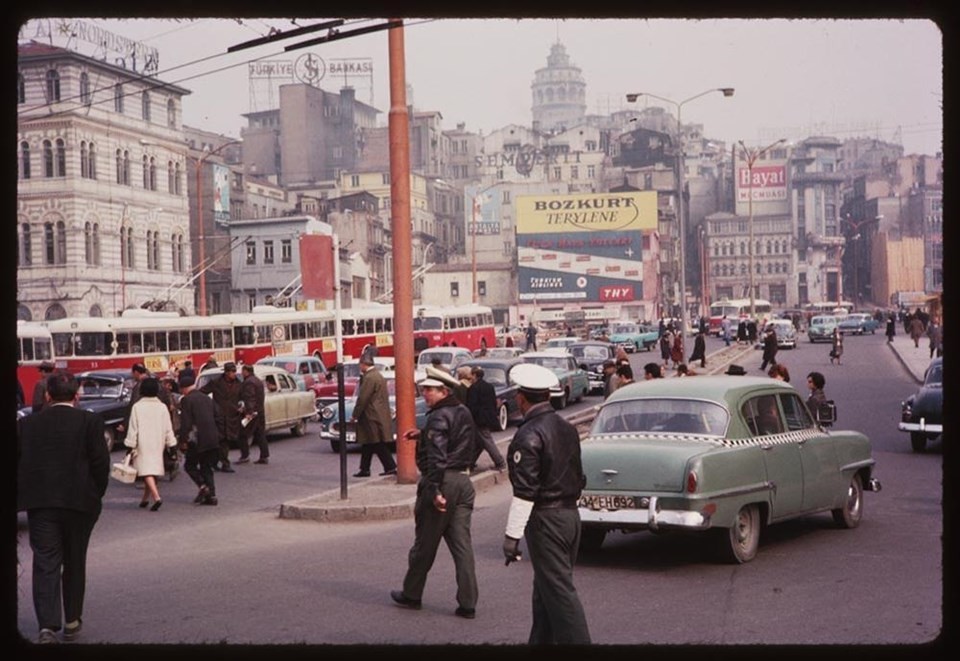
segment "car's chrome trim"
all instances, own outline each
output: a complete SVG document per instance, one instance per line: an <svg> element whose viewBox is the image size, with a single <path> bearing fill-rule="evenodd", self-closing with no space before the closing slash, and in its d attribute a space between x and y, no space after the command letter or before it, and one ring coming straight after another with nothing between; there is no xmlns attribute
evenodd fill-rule
<svg viewBox="0 0 960 661"><path fill-rule="evenodd" d="M943 424L927 424L924 418L921 418L920 422L900 422L897 428L901 431L915 431L942 434L943 432Z"/></svg>

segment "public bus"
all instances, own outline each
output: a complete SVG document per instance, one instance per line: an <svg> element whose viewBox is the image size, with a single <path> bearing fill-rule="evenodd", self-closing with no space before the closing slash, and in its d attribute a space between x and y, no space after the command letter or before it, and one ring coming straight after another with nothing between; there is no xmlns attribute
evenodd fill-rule
<svg viewBox="0 0 960 661"><path fill-rule="evenodd" d="M17 378L23 390L28 407L33 390L40 378L39 365L44 361L56 363L51 333L47 327L40 323L17 320Z"/></svg>
<svg viewBox="0 0 960 661"><path fill-rule="evenodd" d="M845 315L851 313L854 308L854 304L849 301L835 301L824 301L813 303L809 303L803 306L804 313L808 321L812 316L821 315Z"/></svg>
<svg viewBox="0 0 960 661"><path fill-rule="evenodd" d="M427 348L443 346L455 346L475 350L496 346L496 332L491 308L481 305L471 304L460 306L420 306L414 309L414 347L416 354Z"/></svg>
<svg viewBox="0 0 960 661"><path fill-rule="evenodd" d="M108 318L98 317L66 318L48 322L58 365L64 364L73 374L89 370L128 369L135 363L141 363L153 374L162 375L172 368L178 368L189 358L198 369L211 355L220 363L235 360L232 325L223 314L205 317L181 316L173 313L126 310L121 317Z"/></svg>
<svg viewBox="0 0 960 661"><path fill-rule="evenodd" d="M724 299L710 304L709 334L719 337L722 331L722 320L725 315L733 324L737 324L740 319L746 319L750 318L751 304L750 299ZM756 320L771 316L772 307L769 301L764 299L754 299L753 304Z"/></svg>

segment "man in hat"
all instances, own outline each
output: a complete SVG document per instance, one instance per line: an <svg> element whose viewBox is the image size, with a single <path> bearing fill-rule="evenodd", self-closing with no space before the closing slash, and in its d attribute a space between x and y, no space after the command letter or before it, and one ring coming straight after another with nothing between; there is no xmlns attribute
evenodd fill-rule
<svg viewBox="0 0 960 661"><path fill-rule="evenodd" d="M40 373L40 377L34 387L32 398L32 413L35 414L43 410L46 404L47 380L54 371L55 366L52 362L46 361L42 361L38 367Z"/></svg>
<svg viewBox="0 0 960 661"><path fill-rule="evenodd" d="M136 363L131 366L131 375L133 379L133 385L130 396L130 405L126 412L124 420L117 429L122 432L128 428L129 424L130 415L133 405L137 403L141 397L140 390L141 384L143 380L152 376L145 366L140 363ZM162 387L157 398L169 409L171 405L171 398L168 390Z"/></svg>
<svg viewBox="0 0 960 661"><path fill-rule="evenodd" d="M619 380L616 373L617 371L617 364L612 360L607 359L603 364L603 380L604 386L603 395L605 399L616 390L619 384Z"/></svg>
<svg viewBox="0 0 960 661"><path fill-rule="evenodd" d="M391 598L398 606L419 610L427 575L433 564L440 541L444 539L453 557L456 574L458 606L454 615L470 619L474 618L478 594L470 527L476 492L469 478L469 468L473 460L475 429L469 410L452 396L448 385L439 379L427 378L418 383L429 408L425 428L405 431L404 438L417 441L416 462L420 472L415 507L415 539L408 555L408 567L401 590L391 591Z"/></svg>
<svg viewBox="0 0 960 661"><path fill-rule="evenodd" d="M237 463L246 463L250 461L250 445L255 442L258 446L259 456L255 463L260 464L269 464L269 447L265 432L265 387L263 381L255 375L253 364L244 364L241 369L243 376L240 392L243 410L241 423L240 446L241 456Z"/></svg>
<svg viewBox="0 0 960 661"><path fill-rule="evenodd" d="M591 640L582 605L573 584L573 567L577 556L580 537L580 521L577 502L585 482L581 461L579 434L572 425L556 413L550 402L550 388L559 382L552 371L537 365L525 364L514 368L511 374L519 386L516 397L524 418L508 449L509 475L513 491L503 546L506 564L519 559L519 539L525 535L534 573L533 594L533 619L528 644L589 644Z"/></svg>
<svg viewBox="0 0 960 661"><path fill-rule="evenodd" d="M373 454L377 455L383 470L381 476L397 474L397 466L386 443L393 438L393 423L390 406L388 386L382 374L374 365L374 353L364 350L359 361L359 367L361 374L351 421L356 424L356 438L361 450L361 456L359 470L353 477L369 477Z"/></svg>
<svg viewBox="0 0 960 661"><path fill-rule="evenodd" d="M229 451L231 444L237 443L241 429L241 397L240 392L241 384L237 377L237 370L235 362L226 362L223 368L223 372L221 376L206 383L201 390L205 394L212 394L215 410L215 417L219 435L219 471L229 473L235 472L229 462Z"/></svg>
<svg viewBox="0 0 960 661"><path fill-rule="evenodd" d="M214 468L219 458L219 441L220 437L215 417L216 406L211 398L195 388L196 376L180 374L178 384L182 394L180 402L181 422L179 437L179 447L184 453L184 469L199 489L193 503L214 506L218 504L214 479Z"/></svg>

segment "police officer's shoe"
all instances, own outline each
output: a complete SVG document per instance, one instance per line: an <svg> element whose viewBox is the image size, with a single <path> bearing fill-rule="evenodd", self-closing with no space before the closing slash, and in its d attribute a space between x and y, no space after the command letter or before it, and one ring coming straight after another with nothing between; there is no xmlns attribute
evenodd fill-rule
<svg viewBox="0 0 960 661"><path fill-rule="evenodd" d="M468 619L475 619L476 615L475 609L470 609L462 607L458 607L455 611L456 616Z"/></svg>
<svg viewBox="0 0 960 661"><path fill-rule="evenodd" d="M415 610L420 610L422 605L421 600L416 600L409 598L401 591L391 591L390 595L393 601L399 606Z"/></svg>

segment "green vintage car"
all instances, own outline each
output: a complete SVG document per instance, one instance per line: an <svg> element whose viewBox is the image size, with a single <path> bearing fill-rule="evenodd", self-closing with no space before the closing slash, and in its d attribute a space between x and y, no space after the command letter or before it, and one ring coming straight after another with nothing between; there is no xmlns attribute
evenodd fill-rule
<svg viewBox="0 0 960 661"><path fill-rule="evenodd" d="M762 525L829 510L840 527L856 528L863 514L863 490L880 491L879 481L874 478L870 439L855 431L826 431L815 422L797 391L789 384L764 377L720 376L642 381L619 389L600 407L589 434L582 444L582 461L587 483L578 504L582 523L581 552L598 551L610 530L637 531L704 531L724 559L738 564L751 560L757 552Z"/></svg>
<svg viewBox="0 0 960 661"><path fill-rule="evenodd" d="M556 374L559 380L559 387L556 392L551 392L551 401L555 409L565 408L568 403L580 401L589 394L591 389L588 373L580 368L573 355L564 350L553 349L540 352L527 352L519 356L524 362L538 365L548 368Z"/></svg>
<svg viewBox="0 0 960 661"><path fill-rule="evenodd" d="M821 315L812 317L807 331L809 342L814 343L820 341L827 342L831 342L834 330L838 325L839 321L836 316L828 315Z"/></svg>
<svg viewBox="0 0 960 661"><path fill-rule="evenodd" d="M638 352L642 349L650 351L657 345L659 335L657 327L631 322L617 322L611 325L609 341L615 345L623 348L628 353Z"/></svg>

